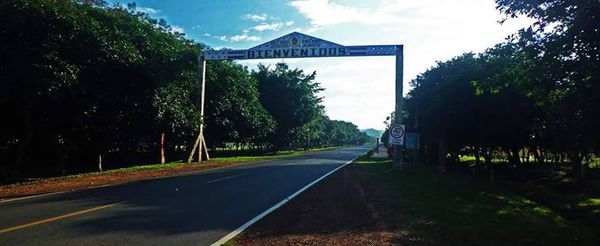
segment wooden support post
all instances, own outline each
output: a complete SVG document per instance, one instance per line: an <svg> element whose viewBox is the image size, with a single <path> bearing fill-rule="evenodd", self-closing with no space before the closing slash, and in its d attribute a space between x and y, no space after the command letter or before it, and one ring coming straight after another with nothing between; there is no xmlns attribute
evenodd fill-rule
<svg viewBox="0 0 600 246"><path fill-rule="evenodd" d="M204 146L204 150L206 159L206 161L209 161L210 159L209 155L208 150L204 136L202 138L202 142Z"/></svg>
<svg viewBox="0 0 600 246"><path fill-rule="evenodd" d="M201 139L201 135L198 135L194 144L191 152L188 158L187 163L189 164L193 161L193 157L200 141Z"/></svg>
<svg viewBox="0 0 600 246"><path fill-rule="evenodd" d="M402 124L402 112L403 90L403 45L397 45L396 48L396 62L395 91L395 105L394 124ZM394 168L401 170L403 169L403 145L393 145L393 164Z"/></svg>
<svg viewBox="0 0 600 246"><path fill-rule="evenodd" d="M205 89L206 67L206 61L203 54L198 55L198 70L200 74L201 91L200 96L200 117L201 119L199 133L192 150L188 158L188 163L192 162L196 149L198 149L198 162L202 162L202 145L206 146L203 133L204 123L204 113L205 93ZM208 153L207 155L207 161L208 159Z"/></svg>

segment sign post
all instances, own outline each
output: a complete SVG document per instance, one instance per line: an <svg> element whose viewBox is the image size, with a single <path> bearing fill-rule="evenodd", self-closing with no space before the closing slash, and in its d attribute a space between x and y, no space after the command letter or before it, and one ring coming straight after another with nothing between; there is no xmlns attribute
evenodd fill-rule
<svg viewBox="0 0 600 246"><path fill-rule="evenodd" d="M395 93L395 107L394 122L397 124L402 124L402 120L403 86L403 46L399 44L396 48L396 62ZM393 166L401 171L403 168L403 150L402 152L403 145L393 145L394 147Z"/></svg>

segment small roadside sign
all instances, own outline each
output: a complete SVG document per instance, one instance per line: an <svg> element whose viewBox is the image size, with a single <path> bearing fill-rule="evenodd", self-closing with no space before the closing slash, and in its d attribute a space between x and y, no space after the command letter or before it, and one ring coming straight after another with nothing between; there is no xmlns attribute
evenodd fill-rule
<svg viewBox="0 0 600 246"><path fill-rule="evenodd" d="M404 145L405 131L405 125L395 124L396 125L392 125L389 132L390 133L389 142L390 144L395 145Z"/></svg>
<svg viewBox="0 0 600 246"><path fill-rule="evenodd" d="M406 133L405 145L408 150L418 150L420 147L420 134L415 132L410 132Z"/></svg>

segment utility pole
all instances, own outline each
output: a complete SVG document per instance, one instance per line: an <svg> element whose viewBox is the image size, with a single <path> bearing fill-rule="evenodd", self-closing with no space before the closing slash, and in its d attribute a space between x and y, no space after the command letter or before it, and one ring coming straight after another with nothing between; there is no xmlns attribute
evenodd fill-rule
<svg viewBox="0 0 600 246"><path fill-rule="evenodd" d="M402 124L403 83L403 45L396 45L396 61L395 91L395 105L394 124ZM393 145L393 164L394 168L401 170L403 169L403 145Z"/></svg>

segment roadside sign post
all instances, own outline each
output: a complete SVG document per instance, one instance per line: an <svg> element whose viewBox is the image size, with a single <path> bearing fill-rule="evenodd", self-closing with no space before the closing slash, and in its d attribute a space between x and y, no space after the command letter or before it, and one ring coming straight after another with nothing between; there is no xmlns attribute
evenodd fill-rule
<svg viewBox="0 0 600 246"><path fill-rule="evenodd" d="M396 48L396 61L395 67L396 71L395 82L395 107L394 122L397 124L402 124L402 106L403 100L403 46L399 44ZM393 166L401 171L403 168L403 154L402 147L403 143L400 145L393 145L394 147Z"/></svg>
<svg viewBox="0 0 600 246"><path fill-rule="evenodd" d="M396 116L395 123L402 123L401 115L402 109L403 87L403 45L370 45L346 46L297 32L291 33L259 45L245 50L234 50L230 49L212 50L205 50L203 54L199 55L198 61L202 87L200 108L201 112L201 126L199 130L199 134L188 159L189 164L192 160L197 148L199 155L199 161L202 161L202 150L204 149L208 161L208 154L204 137L203 132L204 125L203 121L204 107L204 90L206 67L206 62L216 60L232 60L265 59L302 58L337 57L376 56L396 56L395 94L396 98L395 107ZM398 149L398 147L394 147L394 166L402 169L402 162L401 153Z"/></svg>
<svg viewBox="0 0 600 246"><path fill-rule="evenodd" d="M403 151L405 135L405 126L400 124L394 124L390 127L389 136L389 143L393 145L394 151L394 167L399 169L402 170L403 166Z"/></svg>

